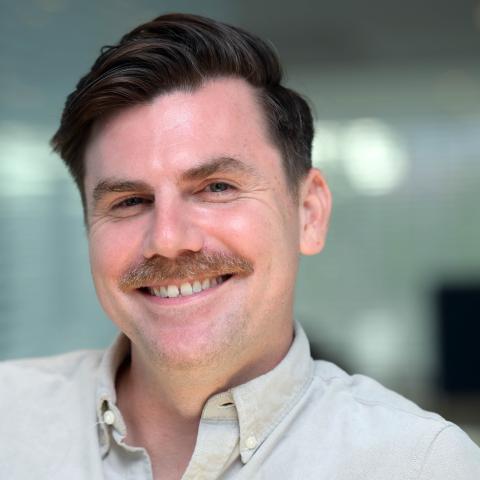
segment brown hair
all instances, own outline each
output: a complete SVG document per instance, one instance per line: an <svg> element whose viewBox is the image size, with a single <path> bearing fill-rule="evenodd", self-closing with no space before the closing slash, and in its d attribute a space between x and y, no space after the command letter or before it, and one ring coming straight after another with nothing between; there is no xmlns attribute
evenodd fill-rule
<svg viewBox="0 0 480 480"><path fill-rule="evenodd" d="M233 76L242 78L255 88L266 117L270 135L282 154L285 172L292 191L296 193L299 182L311 167L311 146L313 134L312 117L309 107L305 100L295 92L281 85L282 73L278 59L272 48L261 39L241 29L203 17L185 14L166 14L140 26L124 36L117 45L103 47L100 55L88 73L81 78L76 88L67 98L59 128L51 140L52 149L60 154L71 173L80 191L84 208L86 204L84 188L84 151L94 122L121 109L149 101L157 95L178 89L191 90L199 87L207 79L219 76Z"/></svg>

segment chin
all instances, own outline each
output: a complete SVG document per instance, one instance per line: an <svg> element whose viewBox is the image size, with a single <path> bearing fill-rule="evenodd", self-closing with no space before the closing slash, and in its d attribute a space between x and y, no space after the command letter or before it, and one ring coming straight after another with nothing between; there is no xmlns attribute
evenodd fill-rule
<svg viewBox="0 0 480 480"><path fill-rule="evenodd" d="M215 323L207 322L180 324L174 327L149 329L145 331L137 330L131 339L133 344L142 351L142 356L147 355L149 360L153 362L160 368L186 369L190 370L205 367L220 366L228 359L229 364L245 347L246 342L245 333L245 321L221 318L215 321Z"/></svg>

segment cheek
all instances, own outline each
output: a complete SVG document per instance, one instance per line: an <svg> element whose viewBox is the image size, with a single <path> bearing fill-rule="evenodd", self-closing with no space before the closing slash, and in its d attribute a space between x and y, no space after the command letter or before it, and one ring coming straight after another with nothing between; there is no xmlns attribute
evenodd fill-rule
<svg viewBox="0 0 480 480"><path fill-rule="evenodd" d="M105 225L91 231L89 237L89 251L92 273L96 282L101 278L108 282L109 279L116 280L134 260L136 252L138 252L139 234L138 236L139 229L121 227L118 229L116 224Z"/></svg>
<svg viewBox="0 0 480 480"><path fill-rule="evenodd" d="M298 235L293 229L298 225L289 221L279 212L260 202L254 202L250 205L241 204L213 211L204 211L200 215L202 227L206 233L207 242L216 239L220 240L224 247L246 257L255 263L271 263L272 257L280 255L287 255L289 250L297 250ZM211 245L213 249L217 245Z"/></svg>
<svg viewBox="0 0 480 480"><path fill-rule="evenodd" d="M252 208L246 209L239 206L230 206L232 207L206 212L202 220L202 229L207 233L206 239L220 238L226 245L236 246L246 250L253 249L258 242L263 242L264 234L264 230L268 230L268 224L270 221L261 215Z"/></svg>

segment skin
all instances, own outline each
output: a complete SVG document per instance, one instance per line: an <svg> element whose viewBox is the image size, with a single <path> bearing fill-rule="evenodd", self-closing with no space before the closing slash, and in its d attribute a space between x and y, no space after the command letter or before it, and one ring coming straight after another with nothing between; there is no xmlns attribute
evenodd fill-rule
<svg viewBox="0 0 480 480"><path fill-rule="evenodd" d="M98 296L106 313L131 340L131 362L122 369L117 378L119 404L128 427L127 443L144 446L149 452L156 478L180 478L192 454L202 407L211 395L271 370L285 356L293 337L293 294L300 253L313 254L321 250L325 240L331 204L329 189L318 170L312 169L301 183L298 197L293 196L287 184L279 151L269 138L262 112L249 85L242 79L220 78L208 82L193 92L176 91L157 97L148 104L128 108L96 126L86 150L86 188L91 269ZM192 296L168 299L151 296L137 289L122 288L119 281L128 269L146 259L161 257L170 263L191 252L212 252L246 259L252 267L251 272L234 275L223 284ZM181 283L177 277L165 283Z"/></svg>

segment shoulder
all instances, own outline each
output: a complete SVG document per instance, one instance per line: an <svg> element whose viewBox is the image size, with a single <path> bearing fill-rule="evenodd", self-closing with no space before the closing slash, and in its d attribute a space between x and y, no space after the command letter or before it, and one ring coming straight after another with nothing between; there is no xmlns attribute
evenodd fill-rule
<svg viewBox="0 0 480 480"><path fill-rule="evenodd" d="M24 358L2 361L0 363L0 373L13 369L26 369L24 370L34 369L47 372L57 372L62 371L69 373L78 366L82 366L90 364L98 365L104 353L104 350L79 350L51 356L28 358Z"/></svg>
<svg viewBox="0 0 480 480"><path fill-rule="evenodd" d="M372 378L362 375L350 375L332 363L324 361L316 361L314 372L314 388L335 397L336 402L344 402L356 407L353 412L357 411L365 414L370 411L375 416L398 417L403 421L407 418L417 421L435 425L440 428L449 424L439 415L425 410L403 396L387 388Z"/></svg>
<svg viewBox="0 0 480 480"><path fill-rule="evenodd" d="M42 386L53 383L58 387L61 382L69 383L75 378L89 376L97 370L103 353L102 351L94 351L84 350L48 357L32 358L0 362L0 380L3 385L17 391L23 389L27 384L30 388L33 386Z"/></svg>
<svg viewBox="0 0 480 480"><path fill-rule="evenodd" d="M385 468L385 474L391 471L409 472L410 478L427 479L440 479L455 478L461 480L480 478L480 450L460 428L435 413L424 410L410 400L390 390L371 378L361 375L350 375L329 362L316 361L312 385L307 400L312 419L321 417L323 412L328 411L327 427L331 434L330 439L334 439L340 451L355 458L361 451L361 458L354 460L362 463L368 460L369 464L380 470Z"/></svg>
<svg viewBox="0 0 480 480"><path fill-rule="evenodd" d="M9 407L17 409L23 406L31 408L33 399L37 405L53 406L62 403L70 397L74 397L78 391L94 391L98 367L102 356L102 351L79 351L50 357L15 360L0 363L0 383L2 387L2 394L0 400L0 415L4 416Z"/></svg>
<svg viewBox="0 0 480 480"><path fill-rule="evenodd" d="M26 470L35 471L35 476L40 479L61 478L55 474L79 456L86 459L93 458L90 453L94 447L97 436L95 401L95 393L99 365L103 352L95 351L81 351L51 357L9 361L0 363L0 383L2 387L0 398L0 424L2 425L0 439L0 478L28 478ZM90 468L89 463L81 467Z"/></svg>

